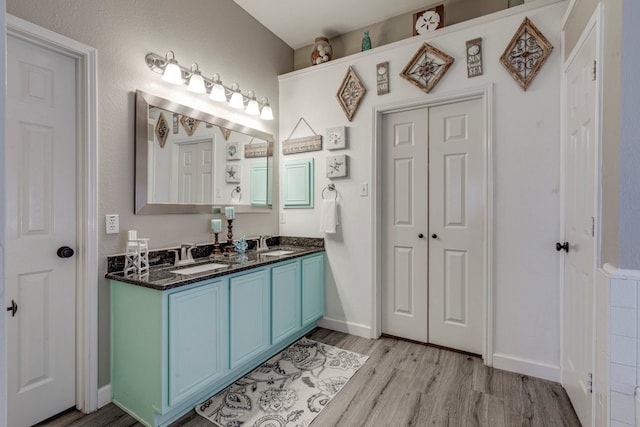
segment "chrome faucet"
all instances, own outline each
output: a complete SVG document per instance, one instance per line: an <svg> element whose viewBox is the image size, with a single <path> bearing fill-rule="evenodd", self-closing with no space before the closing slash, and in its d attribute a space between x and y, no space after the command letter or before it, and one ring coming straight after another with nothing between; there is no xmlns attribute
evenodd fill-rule
<svg viewBox="0 0 640 427"><path fill-rule="evenodd" d="M267 244L267 239L270 237L268 236L259 236L259 238L257 240L257 246L256 250L259 251L264 251L269 250L269 248Z"/></svg>
<svg viewBox="0 0 640 427"><path fill-rule="evenodd" d="M192 250L196 248L196 244L181 244L180 253L178 250L174 250L175 254L175 266L191 264L195 262L192 254Z"/></svg>

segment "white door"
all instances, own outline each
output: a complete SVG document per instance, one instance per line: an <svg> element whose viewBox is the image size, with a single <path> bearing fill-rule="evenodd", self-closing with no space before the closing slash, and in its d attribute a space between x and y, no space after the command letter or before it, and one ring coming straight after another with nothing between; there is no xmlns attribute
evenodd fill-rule
<svg viewBox="0 0 640 427"><path fill-rule="evenodd" d="M428 342L427 307L428 298L427 293L428 245L427 236L427 154L428 142L427 137L428 109L410 111L388 114L383 117L383 149L382 246L382 329L383 333L423 342Z"/></svg>
<svg viewBox="0 0 640 427"><path fill-rule="evenodd" d="M213 144L211 140L192 143L178 144L178 199L179 203L202 203L209 204L213 203L212 197L213 181Z"/></svg>
<svg viewBox="0 0 640 427"><path fill-rule="evenodd" d="M595 134L596 110L596 84L592 72L595 55L595 33L593 31L565 73L567 96L564 181L565 240L568 244L568 253L561 249L564 254L564 278L563 282L562 381L583 426L590 427L592 422L592 397L589 387L589 374L592 370L593 356L593 296L595 261L595 234L596 160L597 140Z"/></svg>
<svg viewBox="0 0 640 427"><path fill-rule="evenodd" d="M429 342L482 355L482 326L484 261L483 242L483 228L485 211L483 199L482 159L484 150L483 109L481 99L432 107L429 112L429 303Z"/></svg>
<svg viewBox="0 0 640 427"><path fill-rule="evenodd" d="M5 265L6 299L9 304L15 301L17 312L7 311L7 373L8 425L14 427L29 426L75 405L75 363L76 350L75 335L76 257L62 258L56 255L59 247L67 246L76 250L76 131L76 63L74 59L19 39L13 36L7 36L7 93L6 208L7 212Z"/></svg>
<svg viewBox="0 0 640 427"><path fill-rule="evenodd" d="M483 274L484 270L483 231L485 208L483 201L482 158L484 139L482 101L476 100L389 114L383 116L383 128L382 275L382 333L482 354Z"/></svg>

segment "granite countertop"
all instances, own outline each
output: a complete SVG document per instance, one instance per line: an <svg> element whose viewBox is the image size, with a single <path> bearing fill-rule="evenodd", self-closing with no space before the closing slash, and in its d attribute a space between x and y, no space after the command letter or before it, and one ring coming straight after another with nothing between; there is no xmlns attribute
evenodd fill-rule
<svg viewBox="0 0 640 427"><path fill-rule="evenodd" d="M254 250L247 251L244 258L237 254L230 256L218 255L196 258L195 263L182 266L177 266L166 264L151 266L147 275L134 274L124 275L122 271L106 273L105 278L159 290L165 290L187 285L193 283L255 268L325 251L324 247L318 246L305 246L279 245L270 247L269 250L258 252ZM209 263L227 264L227 267L188 275L172 273L171 271L188 268ZM294 253L281 256L269 256L265 254L276 250L290 250Z"/></svg>

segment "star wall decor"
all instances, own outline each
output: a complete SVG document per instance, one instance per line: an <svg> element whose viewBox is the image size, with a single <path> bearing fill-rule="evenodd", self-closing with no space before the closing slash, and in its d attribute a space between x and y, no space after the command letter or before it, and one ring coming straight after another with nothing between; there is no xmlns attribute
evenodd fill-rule
<svg viewBox="0 0 640 427"><path fill-rule="evenodd" d="M426 93L429 93L440 80L454 62L454 58L434 47L426 43L424 43L401 72L400 76L416 86Z"/></svg>
<svg viewBox="0 0 640 427"><path fill-rule="evenodd" d="M337 96L338 101L345 113L349 121L351 121L363 97L366 92L365 88L353 69L352 67L349 67L348 71L344 78L342 83L338 91Z"/></svg>
<svg viewBox="0 0 640 427"><path fill-rule="evenodd" d="M500 59L500 61L515 81L526 91L551 53L553 49L552 45L529 19L525 18L508 45Z"/></svg>

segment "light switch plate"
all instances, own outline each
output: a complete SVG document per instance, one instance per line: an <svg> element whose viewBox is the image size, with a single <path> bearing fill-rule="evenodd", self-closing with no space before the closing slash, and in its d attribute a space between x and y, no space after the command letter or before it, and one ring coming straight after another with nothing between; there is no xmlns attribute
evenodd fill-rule
<svg viewBox="0 0 640 427"><path fill-rule="evenodd" d="M368 183L362 183L361 186L360 191L360 195L361 197L365 197L368 196Z"/></svg>
<svg viewBox="0 0 640 427"><path fill-rule="evenodd" d="M286 222L286 213L284 212L280 212L280 224L285 224Z"/></svg>

